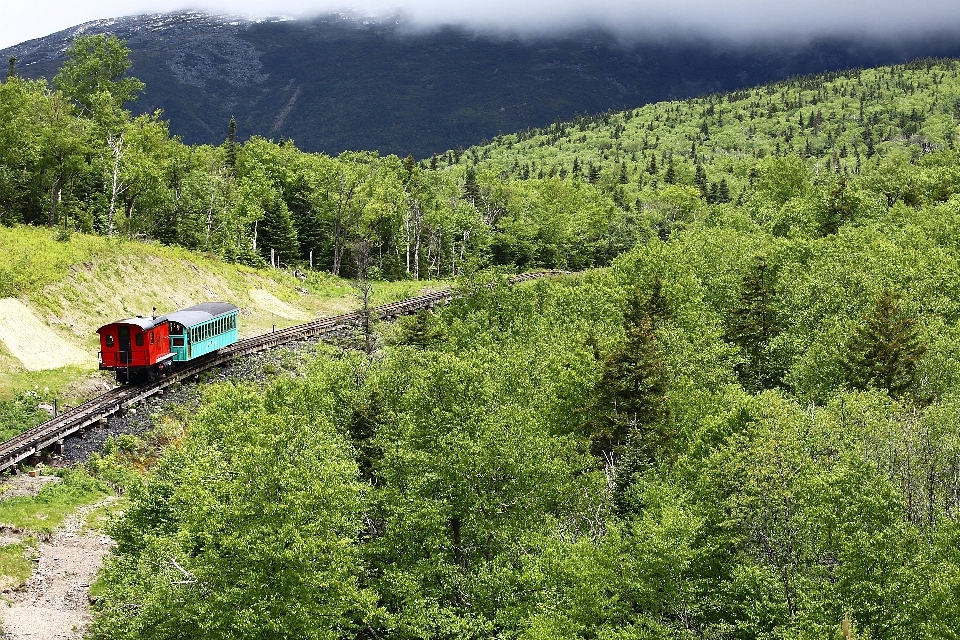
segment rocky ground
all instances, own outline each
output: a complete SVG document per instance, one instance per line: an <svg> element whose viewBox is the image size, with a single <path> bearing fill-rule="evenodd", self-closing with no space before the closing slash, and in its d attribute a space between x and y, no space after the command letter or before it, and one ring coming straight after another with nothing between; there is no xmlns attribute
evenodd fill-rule
<svg viewBox="0 0 960 640"><path fill-rule="evenodd" d="M96 504L83 507L67 518L63 526L56 530L49 540L40 542L37 551L37 567L23 588L7 595L9 607L0 607L4 638L8 640L37 640L80 639L91 620L89 606L89 588L113 542L110 538L100 533L84 529L88 514L95 509L117 499L110 496Z"/></svg>

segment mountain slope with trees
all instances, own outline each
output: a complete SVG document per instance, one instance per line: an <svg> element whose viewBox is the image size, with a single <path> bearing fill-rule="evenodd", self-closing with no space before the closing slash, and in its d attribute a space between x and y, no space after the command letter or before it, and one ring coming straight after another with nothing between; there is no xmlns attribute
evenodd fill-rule
<svg viewBox="0 0 960 640"><path fill-rule="evenodd" d="M579 114L631 108L655 101L681 98L761 84L794 75L897 63L923 56L960 56L955 37L907 39L898 42L836 38L792 45L742 45L681 38L661 42L639 37L630 43L605 32L589 31L526 37L474 33L458 27L423 31L400 17L368 17L344 14L297 20L278 18L254 20L191 11L96 21L0 51L0 61L16 55L25 78L52 77L63 62L63 52L78 35L113 34L129 43L134 74L148 85L137 107L147 114L161 108L174 133L190 144L220 144L231 116L236 117L242 141L256 134L269 139L291 138L304 150L337 154L346 149L424 158L449 148L467 147L496 135L570 119Z"/></svg>
<svg viewBox="0 0 960 640"><path fill-rule="evenodd" d="M905 65L801 78L743 91L590 116L498 137L489 144L424 159L351 152L332 157L259 138L191 148L170 137L160 117L131 117L109 91L86 92L69 64L51 88L13 77L0 86L0 135L17 144L0 146L4 220L54 226L65 243L72 229L151 237L262 266L273 248L284 263L381 278L457 277L462 297L447 307L377 329L360 352L320 347L310 368L264 384L213 386L199 410L166 427L170 447L126 444L91 462L91 471L130 493L131 509L111 527L118 544L99 582L95 638L490 638L811 640L830 637L899 640L954 638L960 625L960 313L960 61L924 60ZM585 272L509 288L502 272L543 265ZM101 88L122 80L114 64L101 68ZM79 40L72 53L82 68L89 41ZM49 132L75 126L75 140Z"/></svg>

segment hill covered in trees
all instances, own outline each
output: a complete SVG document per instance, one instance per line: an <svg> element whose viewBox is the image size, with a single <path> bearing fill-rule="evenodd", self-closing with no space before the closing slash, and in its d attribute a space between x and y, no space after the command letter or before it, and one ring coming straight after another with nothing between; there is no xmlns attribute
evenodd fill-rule
<svg viewBox="0 0 960 640"><path fill-rule="evenodd" d="M69 43L78 35L113 34L128 41L134 74L146 83L146 91L137 106L143 113L162 109L172 131L189 144L221 144L231 117L236 117L242 140L252 136L293 139L301 149L336 154L349 149L423 158L447 149L469 146L500 134L567 120L578 114L633 108L647 103L742 88L802 74L897 63L918 57L960 55L955 38L917 39L898 42L835 38L794 45L743 45L688 39L626 42L608 33L589 31L524 38L494 34L478 34L460 28L420 31L401 18L332 15L310 20L267 19L253 20L190 11L97 21L0 51L0 61L16 55L24 78L54 77Z"/></svg>
<svg viewBox="0 0 960 640"><path fill-rule="evenodd" d="M318 348L313 364L269 384L213 386L199 410L164 421L166 451L129 441L90 463L92 472L130 492L131 508L111 529L118 545L101 578L94 638L192 637L693 639L951 638L960 626L960 430L960 161L960 62L928 59L906 65L799 78L749 90L596 115L497 137L491 143L422 160L369 153L311 154L263 139L191 148L171 138L159 118L124 115L109 83L87 92L69 64L56 81L61 91L14 78L0 86L0 132L17 145L0 144L5 219L56 224L65 243L73 228L150 237L261 265L272 247L286 264L318 267L376 278L457 277L463 297L447 307L380 328L364 352ZM496 273L543 266L586 272L510 289ZM60 145L50 123L70 124L77 146Z"/></svg>

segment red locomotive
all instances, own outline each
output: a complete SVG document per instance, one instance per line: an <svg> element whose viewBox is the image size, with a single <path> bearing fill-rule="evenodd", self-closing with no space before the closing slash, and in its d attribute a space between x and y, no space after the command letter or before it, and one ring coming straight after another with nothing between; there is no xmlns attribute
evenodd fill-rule
<svg viewBox="0 0 960 640"><path fill-rule="evenodd" d="M238 338L237 316L240 310L230 303L211 302L197 305L160 317L139 316L104 325L97 330L100 337L100 369L115 371L119 382L153 379L168 372L176 363L192 360L234 343Z"/></svg>

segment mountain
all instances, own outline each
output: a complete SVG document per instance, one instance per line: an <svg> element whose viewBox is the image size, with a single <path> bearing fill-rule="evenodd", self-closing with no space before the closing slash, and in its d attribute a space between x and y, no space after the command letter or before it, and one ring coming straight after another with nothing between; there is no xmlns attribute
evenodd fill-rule
<svg viewBox="0 0 960 640"><path fill-rule="evenodd" d="M139 111L162 109L173 131L189 143L221 143L231 116L237 117L240 137L293 138L301 149L334 153L351 148L423 157L505 133L542 126L580 114L632 108L652 102L731 90L813 72L895 63L922 56L960 56L960 40L948 38L887 43L833 39L788 46L719 44L702 40L624 43L603 32L582 32L530 38L484 35L453 27L416 32L400 18L374 19L342 14L309 19L270 18L254 20L191 11L94 21L0 51L0 57L16 56L22 76L52 78L70 41L79 34L112 33L129 41L134 75L146 82L147 90L135 107Z"/></svg>

